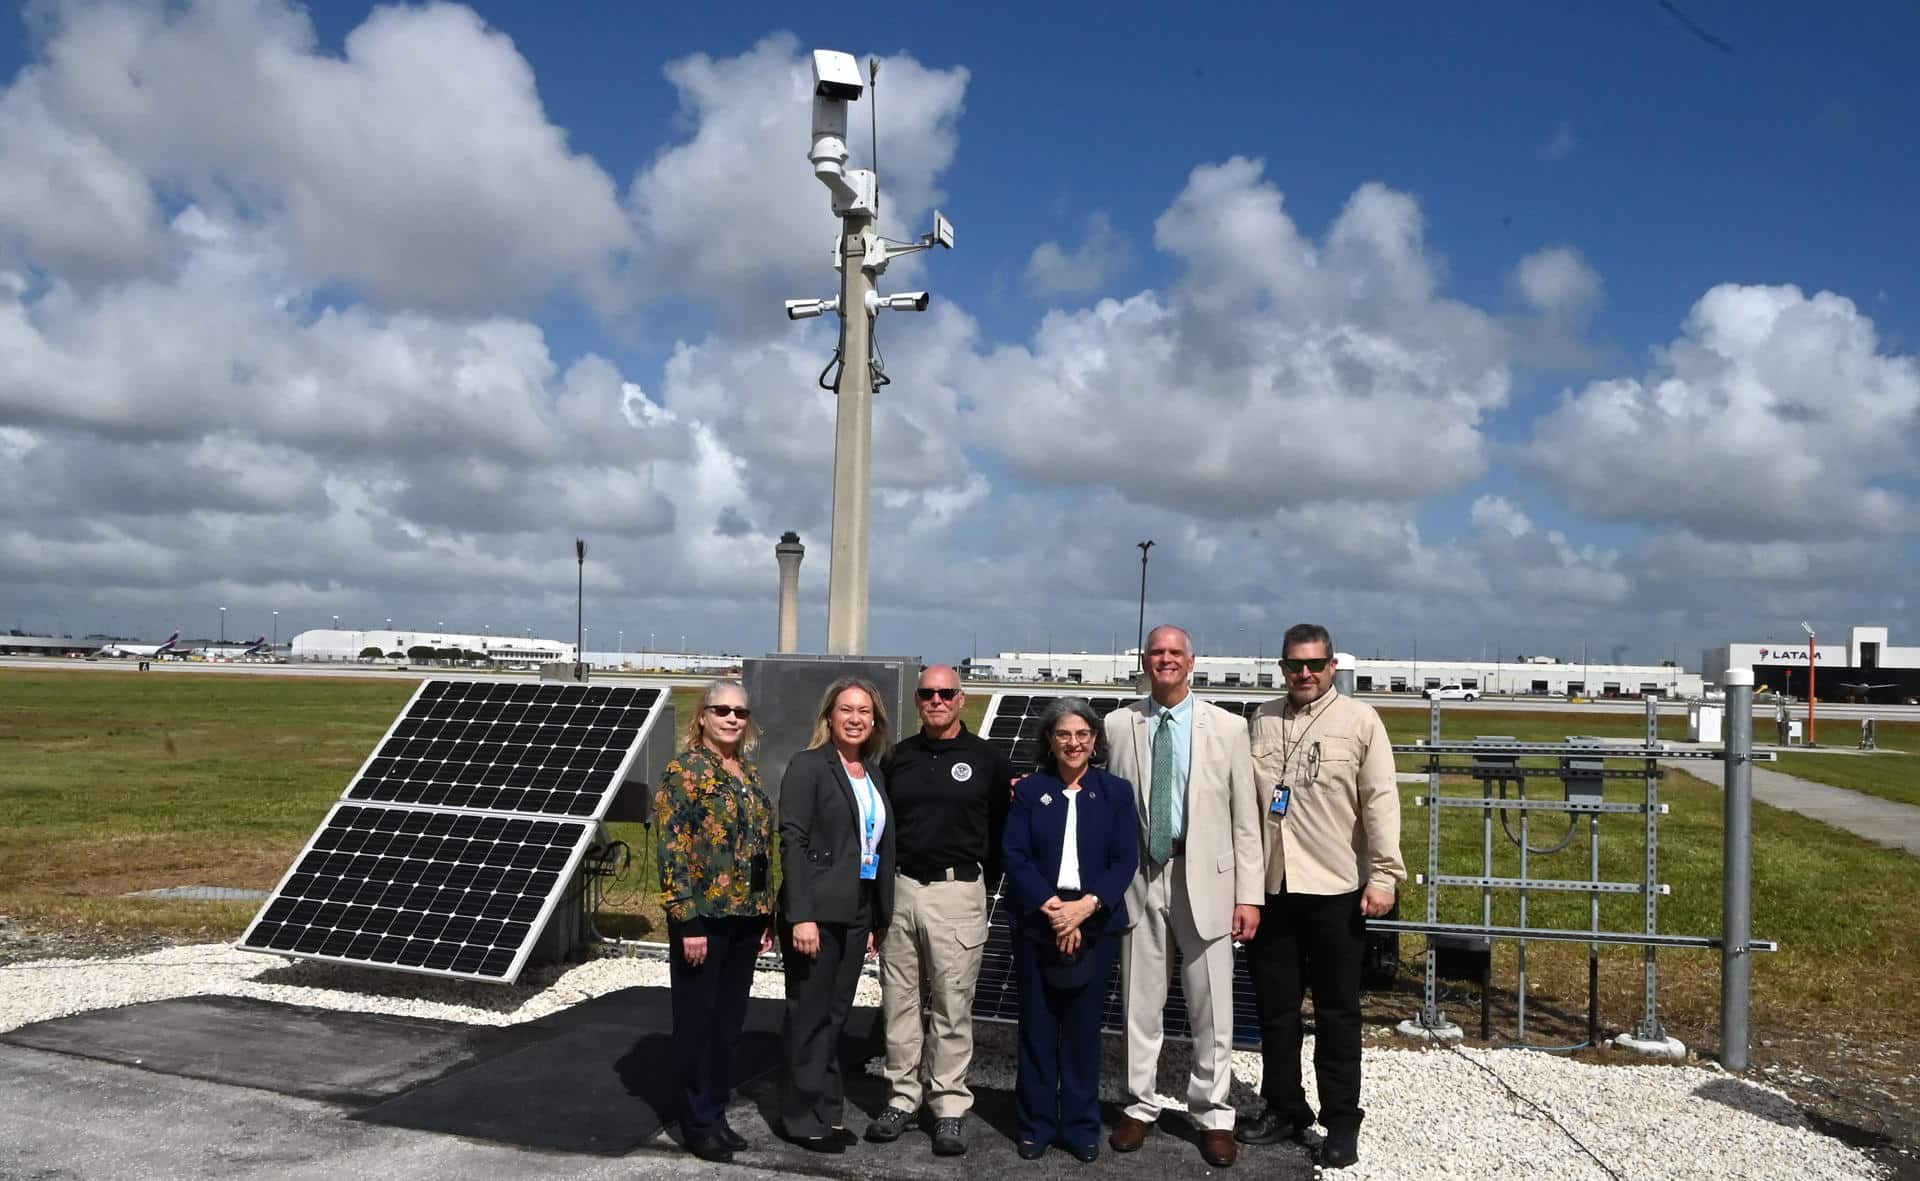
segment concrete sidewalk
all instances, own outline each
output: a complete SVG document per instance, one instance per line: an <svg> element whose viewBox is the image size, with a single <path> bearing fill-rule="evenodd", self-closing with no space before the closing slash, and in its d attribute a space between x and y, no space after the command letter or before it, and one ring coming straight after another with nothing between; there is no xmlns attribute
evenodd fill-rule
<svg viewBox="0 0 1920 1181"><path fill-rule="evenodd" d="M1905 804L1792 776L1755 765L1750 773L1755 800L1847 831L1874 843L1920 857L1920 806ZM1665 760L1662 764L1670 770L1687 771L1697 775L1703 768L1697 763ZM1706 780L1720 786L1719 776L1709 776Z"/></svg>

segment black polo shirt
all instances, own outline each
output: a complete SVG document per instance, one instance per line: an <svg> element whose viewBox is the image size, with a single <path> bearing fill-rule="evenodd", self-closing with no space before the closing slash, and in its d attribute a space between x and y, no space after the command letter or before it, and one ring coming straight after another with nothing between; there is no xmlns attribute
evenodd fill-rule
<svg viewBox="0 0 1920 1181"><path fill-rule="evenodd" d="M1001 839L1016 771L1003 754L964 726L954 738L941 740L918 732L899 743L883 768L900 872L923 878L938 877L948 868L982 866L989 886L1000 877Z"/></svg>

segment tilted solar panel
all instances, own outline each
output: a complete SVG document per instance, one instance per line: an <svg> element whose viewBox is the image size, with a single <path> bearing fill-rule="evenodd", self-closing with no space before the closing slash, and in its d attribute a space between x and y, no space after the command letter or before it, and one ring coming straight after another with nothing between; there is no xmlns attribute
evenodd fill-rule
<svg viewBox="0 0 1920 1181"><path fill-rule="evenodd" d="M507 681L424 681L238 942L241 949L505 983L516 979L557 905L576 879L579 863L652 730L666 715L658 688Z"/></svg>
<svg viewBox="0 0 1920 1181"><path fill-rule="evenodd" d="M435 809L337 803L240 942L244 948L387 967L505 980L516 977L560 890L569 880L594 832L593 822L470 814Z"/></svg>
<svg viewBox="0 0 1920 1181"><path fill-rule="evenodd" d="M1013 914L1002 898L990 898L990 927L972 1012L976 1019L1010 1021L1018 1020L1018 994L1013 958ZM1017 769L1028 770L1034 766L1039 719L1062 692L1043 694L995 693L982 720L980 733L1012 758ZM1236 948L1234 982L1234 1043L1241 1047L1258 1047L1260 1036L1246 951ZM1175 949L1174 969L1163 1017L1166 1036L1190 1039L1191 1033L1178 967L1181 958ZM1102 1027L1111 1032L1124 1032L1123 993L1117 959L1108 990ZM1202 694L1203 699L1247 718L1270 698L1213 697ZM1087 699L1100 717L1138 698L1088 694Z"/></svg>
<svg viewBox="0 0 1920 1181"><path fill-rule="evenodd" d="M348 787L344 798L517 813L600 818L624 778L639 736L662 691L641 687L486 681L428 681Z"/></svg>

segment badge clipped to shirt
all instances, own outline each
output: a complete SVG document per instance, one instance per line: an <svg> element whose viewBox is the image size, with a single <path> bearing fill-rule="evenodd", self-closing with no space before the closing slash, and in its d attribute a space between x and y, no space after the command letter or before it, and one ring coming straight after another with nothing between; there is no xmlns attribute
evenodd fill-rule
<svg viewBox="0 0 1920 1181"><path fill-rule="evenodd" d="M1284 816L1290 803L1291 788L1277 785L1274 790L1269 810L1271 815Z"/></svg>
<svg viewBox="0 0 1920 1181"><path fill-rule="evenodd" d="M860 873L861 880L877 880L878 858L876 854L863 854L861 858Z"/></svg>

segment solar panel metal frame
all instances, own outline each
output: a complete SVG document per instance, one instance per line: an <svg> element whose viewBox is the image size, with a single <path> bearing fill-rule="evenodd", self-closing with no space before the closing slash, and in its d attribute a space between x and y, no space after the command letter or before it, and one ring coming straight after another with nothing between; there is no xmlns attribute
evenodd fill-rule
<svg viewBox="0 0 1920 1181"><path fill-rule="evenodd" d="M1017 984L1013 962L1014 916L1006 905L1004 884L989 897L989 932L982 956L982 983L976 986L972 1019L1017 1024ZM1039 711L1031 708L1036 698L1049 702L1065 696L1085 696L1103 719L1107 713L1141 699L1138 693L1076 692L1048 687L1048 691L1029 693L995 692L981 720L979 734L1004 751L1007 738L992 737L1005 699L1020 699L1022 720L1037 716ZM1234 948L1234 1045L1239 1048L1257 1048L1261 1042L1248 956L1244 948ZM1167 999L1163 1012L1164 1036L1192 1041L1179 971L1180 953L1175 947ZM1103 1005L1102 1028L1107 1032L1125 1033L1123 986L1117 955ZM1196 697L1249 719L1259 707L1278 697L1195 693ZM1017 768L1029 768L1020 745L1032 742L1029 734L1012 740L1017 745L1009 753ZM990 968L998 969L1004 964L1004 980L988 987L985 977Z"/></svg>
<svg viewBox="0 0 1920 1181"><path fill-rule="evenodd" d="M343 799L336 800L236 943L237 950L447 978L505 984L515 984L559 904L572 886L585 851L596 835L597 822L586 818L536 816L527 814ZM348 808L409 813L423 812L458 817L483 818L579 826L582 834L574 841L566 864L560 869L554 887L548 891L538 916L532 921L527 939L522 940L507 972L497 976L327 954L246 945L309 854L313 853L341 810Z"/></svg>
<svg viewBox="0 0 1920 1181"><path fill-rule="evenodd" d="M574 884L584 853L646 748L662 715L670 715L670 690L657 686L625 686L655 693L644 719L590 816L353 798L350 793L365 777L367 770L433 684L476 684L552 687L567 693L611 686L568 683L560 684L501 678L431 678L422 681L353 775L234 945L238 950L260 954L307 959L445 978L504 984L515 984L562 900ZM508 972L497 976L290 950L246 946L249 939L338 815L346 807L578 825L583 829L530 931L518 948Z"/></svg>

